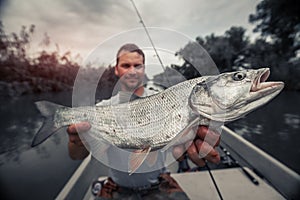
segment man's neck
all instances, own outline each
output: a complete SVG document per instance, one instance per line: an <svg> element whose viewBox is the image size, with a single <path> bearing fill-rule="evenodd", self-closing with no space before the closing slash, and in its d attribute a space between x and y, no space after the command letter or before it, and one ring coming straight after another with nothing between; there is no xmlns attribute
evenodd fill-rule
<svg viewBox="0 0 300 200"><path fill-rule="evenodd" d="M144 87L142 86L138 88L137 88L134 93L136 95L141 97L144 93Z"/></svg>
<svg viewBox="0 0 300 200"><path fill-rule="evenodd" d="M132 91L127 90L129 89L123 88L121 86L121 91L126 92L132 93L136 95L141 97L144 93L144 88L145 87L142 86L138 87L136 90Z"/></svg>

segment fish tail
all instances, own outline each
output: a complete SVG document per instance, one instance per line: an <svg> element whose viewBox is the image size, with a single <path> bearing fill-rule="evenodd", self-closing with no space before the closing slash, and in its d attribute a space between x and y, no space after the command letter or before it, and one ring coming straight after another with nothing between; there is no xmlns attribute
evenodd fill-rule
<svg viewBox="0 0 300 200"><path fill-rule="evenodd" d="M43 124L39 130L34 137L32 142L31 147L33 147L39 145L61 128L62 127L56 127L54 121L54 115L57 109L58 109L64 106L53 103L46 101L39 101L35 103L38 109L44 118L44 120Z"/></svg>

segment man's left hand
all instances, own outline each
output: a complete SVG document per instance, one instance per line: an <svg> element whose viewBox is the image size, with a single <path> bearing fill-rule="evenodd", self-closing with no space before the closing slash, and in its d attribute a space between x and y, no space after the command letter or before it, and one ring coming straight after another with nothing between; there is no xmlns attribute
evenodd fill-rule
<svg viewBox="0 0 300 200"><path fill-rule="evenodd" d="M205 160L206 160L213 163L219 163L220 161L220 154L215 148L219 145L220 141L220 134L219 134L215 131L210 130L207 126L199 126L198 131L197 129L196 137L192 142L188 142L187 144L174 147L173 152L174 157L179 160L184 156L182 156L185 151L186 151L191 161L195 163L196 165L201 167L205 166Z"/></svg>

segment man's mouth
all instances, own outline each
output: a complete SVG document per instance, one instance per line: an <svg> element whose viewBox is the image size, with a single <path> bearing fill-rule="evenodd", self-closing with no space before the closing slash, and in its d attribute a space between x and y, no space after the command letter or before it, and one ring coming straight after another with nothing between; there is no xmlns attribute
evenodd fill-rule
<svg viewBox="0 0 300 200"><path fill-rule="evenodd" d="M127 80L131 82L135 82L139 80L138 78L126 77L125 76L125 80Z"/></svg>

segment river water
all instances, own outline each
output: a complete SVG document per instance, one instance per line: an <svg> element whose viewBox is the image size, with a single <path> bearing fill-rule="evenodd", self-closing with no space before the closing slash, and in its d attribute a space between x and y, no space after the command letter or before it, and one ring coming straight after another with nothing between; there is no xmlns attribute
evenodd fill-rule
<svg viewBox="0 0 300 200"><path fill-rule="evenodd" d="M35 107L34 102L40 100L46 99L58 103L66 105L70 105L71 99L71 93L58 93L54 94L47 94L22 96L14 99L1 97L0 125L1 129L0 141L1 145L0 154L0 183L1 199L54 199L57 194L68 180L69 178L80 163L80 161L74 161L69 158L67 146L67 134L63 131L59 132L44 143L34 148L30 147L34 134L39 128L42 123L42 118Z"/></svg>
<svg viewBox="0 0 300 200"><path fill-rule="evenodd" d="M229 124L227 126L249 141L265 151L295 171L300 175L300 146L299 148L300 140L300 92L283 92L269 103L243 118Z"/></svg>
<svg viewBox="0 0 300 200"><path fill-rule="evenodd" d="M44 143L34 148L30 147L31 142L34 134L42 123L42 117L35 108L34 101L45 99L64 105L70 105L71 99L71 93L64 93L33 95L22 96L14 99L0 97L0 118L1 116L0 125L1 129L0 140L1 147L0 152L0 183L1 199L54 199L80 163L80 161L74 161L69 158L67 147L67 135L64 130L60 131L55 135L51 137ZM300 150L299 146L300 138L300 109L299 105L300 99L300 93L294 92L283 92L270 103L242 119L227 125L242 136L279 160L298 173L300 173Z"/></svg>

